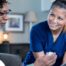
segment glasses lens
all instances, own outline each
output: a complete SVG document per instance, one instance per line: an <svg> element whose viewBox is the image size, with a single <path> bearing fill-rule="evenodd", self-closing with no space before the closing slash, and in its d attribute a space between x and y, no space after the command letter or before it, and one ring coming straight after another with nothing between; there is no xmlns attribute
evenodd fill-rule
<svg viewBox="0 0 66 66"><path fill-rule="evenodd" d="M0 16L6 15L10 13L11 12L10 8L8 11L0 12Z"/></svg>

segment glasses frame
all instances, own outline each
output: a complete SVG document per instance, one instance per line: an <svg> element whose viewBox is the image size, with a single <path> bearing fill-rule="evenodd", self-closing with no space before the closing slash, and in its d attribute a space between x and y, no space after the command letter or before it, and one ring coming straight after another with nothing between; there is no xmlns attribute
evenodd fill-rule
<svg viewBox="0 0 66 66"><path fill-rule="evenodd" d="M1 12L0 10L0 16L7 15L11 12L11 9L10 9L6 12Z"/></svg>

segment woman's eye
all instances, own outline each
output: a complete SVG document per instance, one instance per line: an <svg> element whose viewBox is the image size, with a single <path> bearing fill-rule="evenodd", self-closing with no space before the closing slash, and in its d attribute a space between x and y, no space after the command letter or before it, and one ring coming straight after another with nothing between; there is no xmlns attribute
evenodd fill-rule
<svg viewBox="0 0 66 66"><path fill-rule="evenodd" d="M54 14L49 14L52 16L54 16Z"/></svg>
<svg viewBox="0 0 66 66"><path fill-rule="evenodd" d="M63 18L59 17L58 18L59 20L63 20Z"/></svg>

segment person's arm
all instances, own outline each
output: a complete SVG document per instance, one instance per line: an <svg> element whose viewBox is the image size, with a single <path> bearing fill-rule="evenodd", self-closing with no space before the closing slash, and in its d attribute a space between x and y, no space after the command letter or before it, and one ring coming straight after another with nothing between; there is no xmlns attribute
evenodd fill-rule
<svg viewBox="0 0 66 66"><path fill-rule="evenodd" d="M34 66L51 66L56 62L56 58L57 58L56 54L49 56L45 55L43 51L39 52L33 52L34 56L35 56L36 60L34 64Z"/></svg>
<svg viewBox="0 0 66 66"><path fill-rule="evenodd" d="M44 51L40 51L42 52L33 52L35 58L40 58L45 56Z"/></svg>
<svg viewBox="0 0 66 66"><path fill-rule="evenodd" d="M41 52L33 52L34 56L36 60L34 64L34 66L44 66L44 63L42 57L43 59L45 55L43 51Z"/></svg>
<svg viewBox="0 0 66 66"><path fill-rule="evenodd" d="M63 58L63 60L62 64L66 64L66 51Z"/></svg>
<svg viewBox="0 0 66 66"><path fill-rule="evenodd" d="M56 59L55 55L50 56L50 57L46 55L45 54L43 49L44 47L42 44L42 39L40 34L40 30L36 28L36 26L32 28L30 34L30 49L33 53L36 61L35 60L34 66L45 66L43 65L47 66L51 66L55 63ZM42 35L45 37L43 42L47 41L46 40L46 35ZM45 42L44 44L46 44Z"/></svg>

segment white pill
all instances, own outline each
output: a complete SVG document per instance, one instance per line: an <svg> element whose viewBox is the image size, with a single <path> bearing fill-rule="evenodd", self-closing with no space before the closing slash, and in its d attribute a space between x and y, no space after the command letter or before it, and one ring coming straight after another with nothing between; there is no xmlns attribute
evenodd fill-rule
<svg viewBox="0 0 66 66"><path fill-rule="evenodd" d="M54 54L53 52L47 52L46 55L50 56Z"/></svg>

